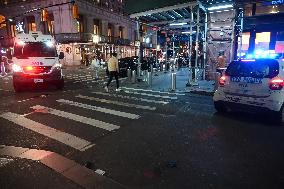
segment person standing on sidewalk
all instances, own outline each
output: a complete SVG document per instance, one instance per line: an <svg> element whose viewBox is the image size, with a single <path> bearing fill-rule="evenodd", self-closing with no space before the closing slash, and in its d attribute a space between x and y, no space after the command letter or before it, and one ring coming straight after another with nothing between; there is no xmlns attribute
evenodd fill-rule
<svg viewBox="0 0 284 189"><path fill-rule="evenodd" d="M106 92L109 92L109 88L108 90L109 85L111 82L114 76L116 80L116 91L120 91L119 86L119 82L118 78L119 70L118 64L117 53L113 53L111 59L110 57L108 61L107 60L107 65L109 73L109 79L107 85L105 87Z"/></svg>
<svg viewBox="0 0 284 189"><path fill-rule="evenodd" d="M92 59L92 63L90 67L95 71L95 78L98 79L99 79L99 73L100 63L99 59L95 56L93 60Z"/></svg>

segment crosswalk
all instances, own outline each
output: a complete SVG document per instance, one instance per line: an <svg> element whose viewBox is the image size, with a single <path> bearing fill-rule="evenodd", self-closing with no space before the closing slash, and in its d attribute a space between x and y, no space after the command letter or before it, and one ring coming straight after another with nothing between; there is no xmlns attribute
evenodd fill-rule
<svg viewBox="0 0 284 189"><path fill-rule="evenodd" d="M66 98L60 97L52 99L53 103L43 104L38 103L32 104L33 100L22 100L20 104L27 103L29 108L22 114L11 111L0 114L0 118L12 123L8 126L18 126L49 138L79 151L85 151L95 146L95 139L86 138L86 136L82 136L82 131L78 137L76 132L70 132L69 129L89 130L108 132L115 132L132 122L134 122L142 118L144 111L151 112L157 111L157 109L166 105L177 99L177 95L164 93L160 94L150 91L143 91L127 89L127 92L107 93L99 91L93 91L85 93L76 93L72 94ZM46 115L50 116L52 120L58 120L51 123L45 121ZM59 126L64 124L64 129L62 128ZM65 125L65 121L70 124ZM125 120L124 124L120 121Z"/></svg>

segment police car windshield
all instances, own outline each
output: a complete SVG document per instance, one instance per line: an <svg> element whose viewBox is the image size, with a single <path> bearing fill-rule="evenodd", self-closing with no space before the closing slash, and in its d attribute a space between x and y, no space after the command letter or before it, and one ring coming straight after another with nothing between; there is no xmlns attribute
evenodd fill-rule
<svg viewBox="0 0 284 189"><path fill-rule="evenodd" d="M57 56L56 49L54 46L52 47L47 46L45 43L41 42L33 42L29 43L25 43L24 45L15 45L14 48L14 56L19 58L34 57L55 57Z"/></svg>
<svg viewBox="0 0 284 189"><path fill-rule="evenodd" d="M228 67L225 73L228 76L237 76L244 77L263 78L272 78L278 75L279 71L279 64L277 60L269 59L258 59L260 60L246 61L233 61Z"/></svg>

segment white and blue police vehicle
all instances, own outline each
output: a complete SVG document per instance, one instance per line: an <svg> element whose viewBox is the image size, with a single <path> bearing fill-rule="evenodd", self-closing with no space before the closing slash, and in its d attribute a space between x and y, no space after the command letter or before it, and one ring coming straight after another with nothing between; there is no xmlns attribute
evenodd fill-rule
<svg viewBox="0 0 284 189"><path fill-rule="evenodd" d="M22 33L17 35L14 40L13 55L12 59L13 63L12 70L13 68L13 84L15 92L19 92L25 90L28 86L49 85L55 85L58 89L62 89L64 86L64 80L61 67L59 60L64 58L64 54L62 52L58 57L55 43L55 39L50 35L45 35L40 32L31 32L28 34Z"/></svg>
<svg viewBox="0 0 284 189"><path fill-rule="evenodd" d="M218 112L243 111L251 113L265 113L270 117L273 122L282 123L284 119L284 113L283 109L284 99L284 59L278 54L263 51L258 53L248 55L244 58L231 62L219 81L219 87L215 92L213 98L215 108Z"/></svg>

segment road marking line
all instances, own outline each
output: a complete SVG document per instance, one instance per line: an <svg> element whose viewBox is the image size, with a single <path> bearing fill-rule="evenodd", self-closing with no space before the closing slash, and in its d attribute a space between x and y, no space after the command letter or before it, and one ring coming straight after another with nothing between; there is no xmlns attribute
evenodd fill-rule
<svg viewBox="0 0 284 189"><path fill-rule="evenodd" d="M125 90L123 90L125 93L139 95L147 96L152 97L161 98L175 100L178 98L176 97L164 96L151 94L145 93L136 92Z"/></svg>
<svg viewBox="0 0 284 189"><path fill-rule="evenodd" d="M100 107L90 105L77 102L75 102L68 100L62 99L58 99L60 100L55 100L58 102L82 108L92 110L114 115L131 119L136 119L140 118L140 116L135 114L128 113L114 110Z"/></svg>
<svg viewBox="0 0 284 189"><path fill-rule="evenodd" d="M116 97L119 98L128 99L140 101L152 103L161 104L168 104L169 102L164 101L152 100L140 98L128 96L119 95L117 94L112 94L100 92L91 92L94 94L108 96Z"/></svg>
<svg viewBox="0 0 284 189"><path fill-rule="evenodd" d="M133 88L121 87L121 89L132 90L137 91L141 91L150 92L162 94L174 95L185 96L185 94L181 93L172 93L168 92L158 91L147 89L141 89Z"/></svg>
<svg viewBox="0 0 284 189"><path fill-rule="evenodd" d="M93 144L90 142L75 136L55 129L47 126L45 125L29 119L18 114L12 113L13 112L8 112L0 115L3 118L18 125L50 138L51 138L62 143L80 151L85 151L86 149L84 148L88 147Z"/></svg>
<svg viewBox="0 0 284 189"><path fill-rule="evenodd" d="M127 103L115 101L104 99L103 99L92 97L80 95L76 95L78 96L74 96L78 98L85 99L95 101L111 104L113 104L123 106L134 108L140 109L151 110L156 110L156 107L146 106L134 104Z"/></svg>
<svg viewBox="0 0 284 189"><path fill-rule="evenodd" d="M43 113L48 113L54 115L68 119L86 124L99 128L104 129L110 131L112 131L120 128L119 126L101 121L94 119L82 116L59 110L54 109L39 105L38 105L31 107L32 109L37 110L38 110L39 113L41 109L46 111Z"/></svg>

